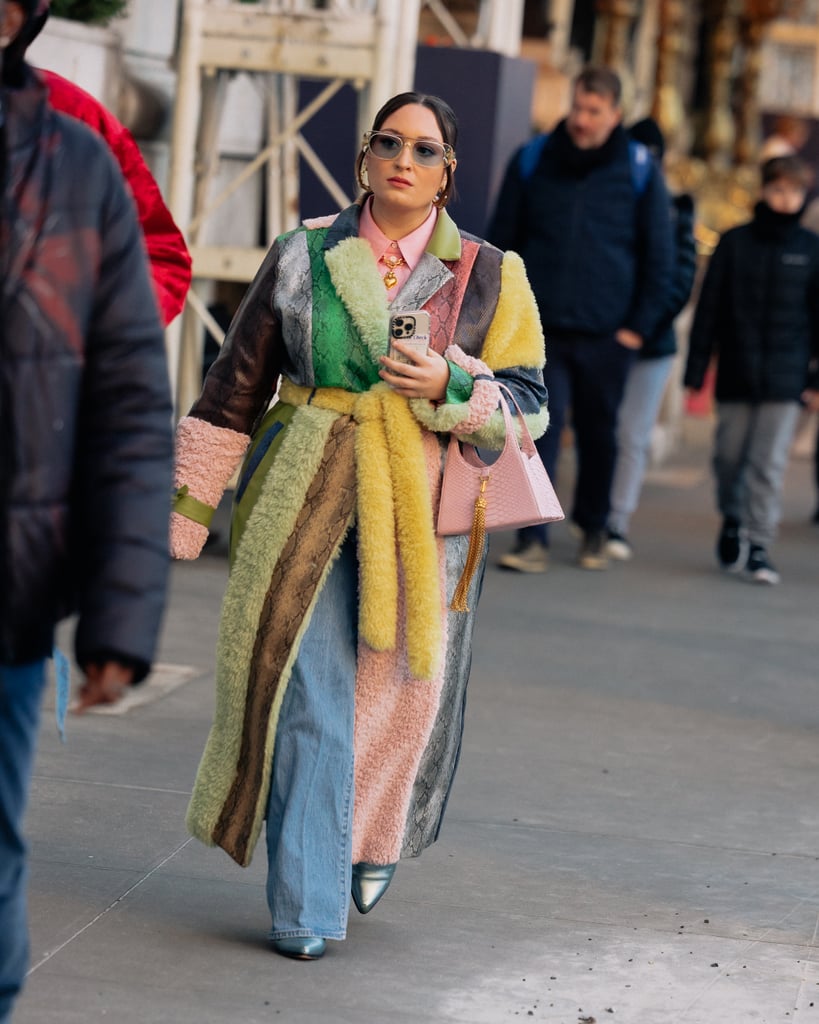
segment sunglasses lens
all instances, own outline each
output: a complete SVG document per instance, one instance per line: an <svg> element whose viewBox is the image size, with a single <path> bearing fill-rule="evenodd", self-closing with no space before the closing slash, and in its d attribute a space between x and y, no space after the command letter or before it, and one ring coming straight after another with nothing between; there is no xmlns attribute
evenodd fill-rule
<svg viewBox="0 0 819 1024"><path fill-rule="evenodd" d="M378 133L373 133L370 137L369 143L371 151L377 158L384 159L392 159L399 153L402 148L402 142L396 137L389 135Z"/></svg>
<svg viewBox="0 0 819 1024"><path fill-rule="evenodd" d="M443 163L444 157L444 152L442 147L433 142L419 142L414 143L412 151L415 162L423 166L435 166Z"/></svg>
<svg viewBox="0 0 819 1024"><path fill-rule="evenodd" d="M401 137L381 132L372 132L369 136L369 149L374 156L380 159L387 160L394 159L403 149L405 142ZM411 148L413 161L419 165L429 167L439 166L445 162L446 156L444 146L434 141L415 141Z"/></svg>

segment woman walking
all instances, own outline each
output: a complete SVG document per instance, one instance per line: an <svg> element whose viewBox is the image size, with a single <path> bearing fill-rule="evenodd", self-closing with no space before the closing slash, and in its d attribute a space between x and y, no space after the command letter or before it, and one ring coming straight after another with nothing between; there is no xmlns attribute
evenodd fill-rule
<svg viewBox="0 0 819 1024"><path fill-rule="evenodd" d="M468 537L437 537L434 528L443 461L450 432L486 447L500 447L504 436L498 381L510 388L535 435L546 429L540 320L520 259L459 230L444 210L454 188L457 125L453 111L439 98L410 92L389 99L364 137L355 170L363 193L354 205L333 217L312 221L276 240L251 286L193 408L178 426L177 495L171 542L176 557L196 557L206 538L209 518L243 456L231 525L231 568L218 645L216 713L187 816L192 833L247 865L262 829L266 833L272 945L282 955L313 960L325 953L325 940L345 938L350 896L365 914L386 891L399 858L416 856L437 837L459 752L475 609L484 560L471 580L469 613L448 610L465 565ZM429 347L418 352L398 340L388 356L390 314L429 315ZM278 383L278 401L267 409Z"/></svg>

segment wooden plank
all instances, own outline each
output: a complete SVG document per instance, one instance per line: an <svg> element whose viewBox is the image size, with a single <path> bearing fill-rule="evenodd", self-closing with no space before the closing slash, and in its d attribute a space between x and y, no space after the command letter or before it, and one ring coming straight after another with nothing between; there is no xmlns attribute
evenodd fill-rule
<svg viewBox="0 0 819 1024"><path fill-rule="evenodd" d="M190 251L193 259L193 278L242 282L250 282L254 278L268 251L261 247L246 248L237 246L192 246Z"/></svg>
<svg viewBox="0 0 819 1024"><path fill-rule="evenodd" d="M365 47L343 47L327 44L303 45L292 40L214 38L207 36L202 39L198 62L205 68L220 68L322 77L341 77L349 79L372 78L374 63L374 49Z"/></svg>
<svg viewBox="0 0 819 1024"><path fill-rule="evenodd" d="M319 45L330 41L339 46L374 46L376 41L376 18L372 15L346 15L339 17L325 11L318 15L300 14L276 14L263 11L249 11L247 5L238 8L209 8L203 34L222 39L231 37L255 40L264 39Z"/></svg>

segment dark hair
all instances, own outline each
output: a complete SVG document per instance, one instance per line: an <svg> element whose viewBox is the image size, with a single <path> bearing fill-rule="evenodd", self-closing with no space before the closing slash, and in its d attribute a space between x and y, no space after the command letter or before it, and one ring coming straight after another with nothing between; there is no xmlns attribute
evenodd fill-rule
<svg viewBox="0 0 819 1024"><path fill-rule="evenodd" d="M586 92L612 99L614 106L619 106L622 98L622 84L620 78L616 72L606 66L588 66L581 71L574 80L574 89L579 88Z"/></svg>
<svg viewBox="0 0 819 1024"><path fill-rule="evenodd" d="M435 117L444 143L450 146L454 152L456 148L458 129L457 118L451 107L442 98L414 91L409 91L395 95L384 103L373 119L372 130L377 131L392 114L408 105L420 105L430 110ZM455 195L453 166L449 165L445 167L446 183L435 205L442 209ZM367 147L362 146L355 163L355 178L366 194L372 191L363 184L361 176Z"/></svg>
<svg viewBox="0 0 819 1024"><path fill-rule="evenodd" d="M646 117L635 123L628 129L629 136L634 140L643 144L657 160L662 160L665 152L665 142L662 132L654 118Z"/></svg>
<svg viewBox="0 0 819 1024"><path fill-rule="evenodd" d="M25 54L28 47L43 27L48 17L50 3L40 0L14 0L22 10L24 18L22 26L18 34L2 52L2 79L4 84L13 88L20 87L23 83ZM0 5L0 12L8 1L4 0Z"/></svg>
<svg viewBox="0 0 819 1024"><path fill-rule="evenodd" d="M807 165L799 157L792 155L784 155L771 158L763 163L761 169L762 187L782 179L790 180L806 190L810 187L811 179L811 172Z"/></svg>

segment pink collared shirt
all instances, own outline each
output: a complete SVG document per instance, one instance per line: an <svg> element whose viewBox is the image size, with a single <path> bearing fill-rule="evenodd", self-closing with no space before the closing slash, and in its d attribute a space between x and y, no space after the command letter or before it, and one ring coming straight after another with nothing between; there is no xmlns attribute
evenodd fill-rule
<svg viewBox="0 0 819 1024"><path fill-rule="evenodd" d="M436 225L438 212L437 208L433 206L429 215L421 225L398 241L392 241L386 237L374 220L370 209L372 200L368 199L362 207L359 223L359 237L364 238L370 245L382 277L386 274L388 268L381 260L382 254L401 256L405 262L394 270L398 283L387 292L390 302L398 294L425 251Z"/></svg>

